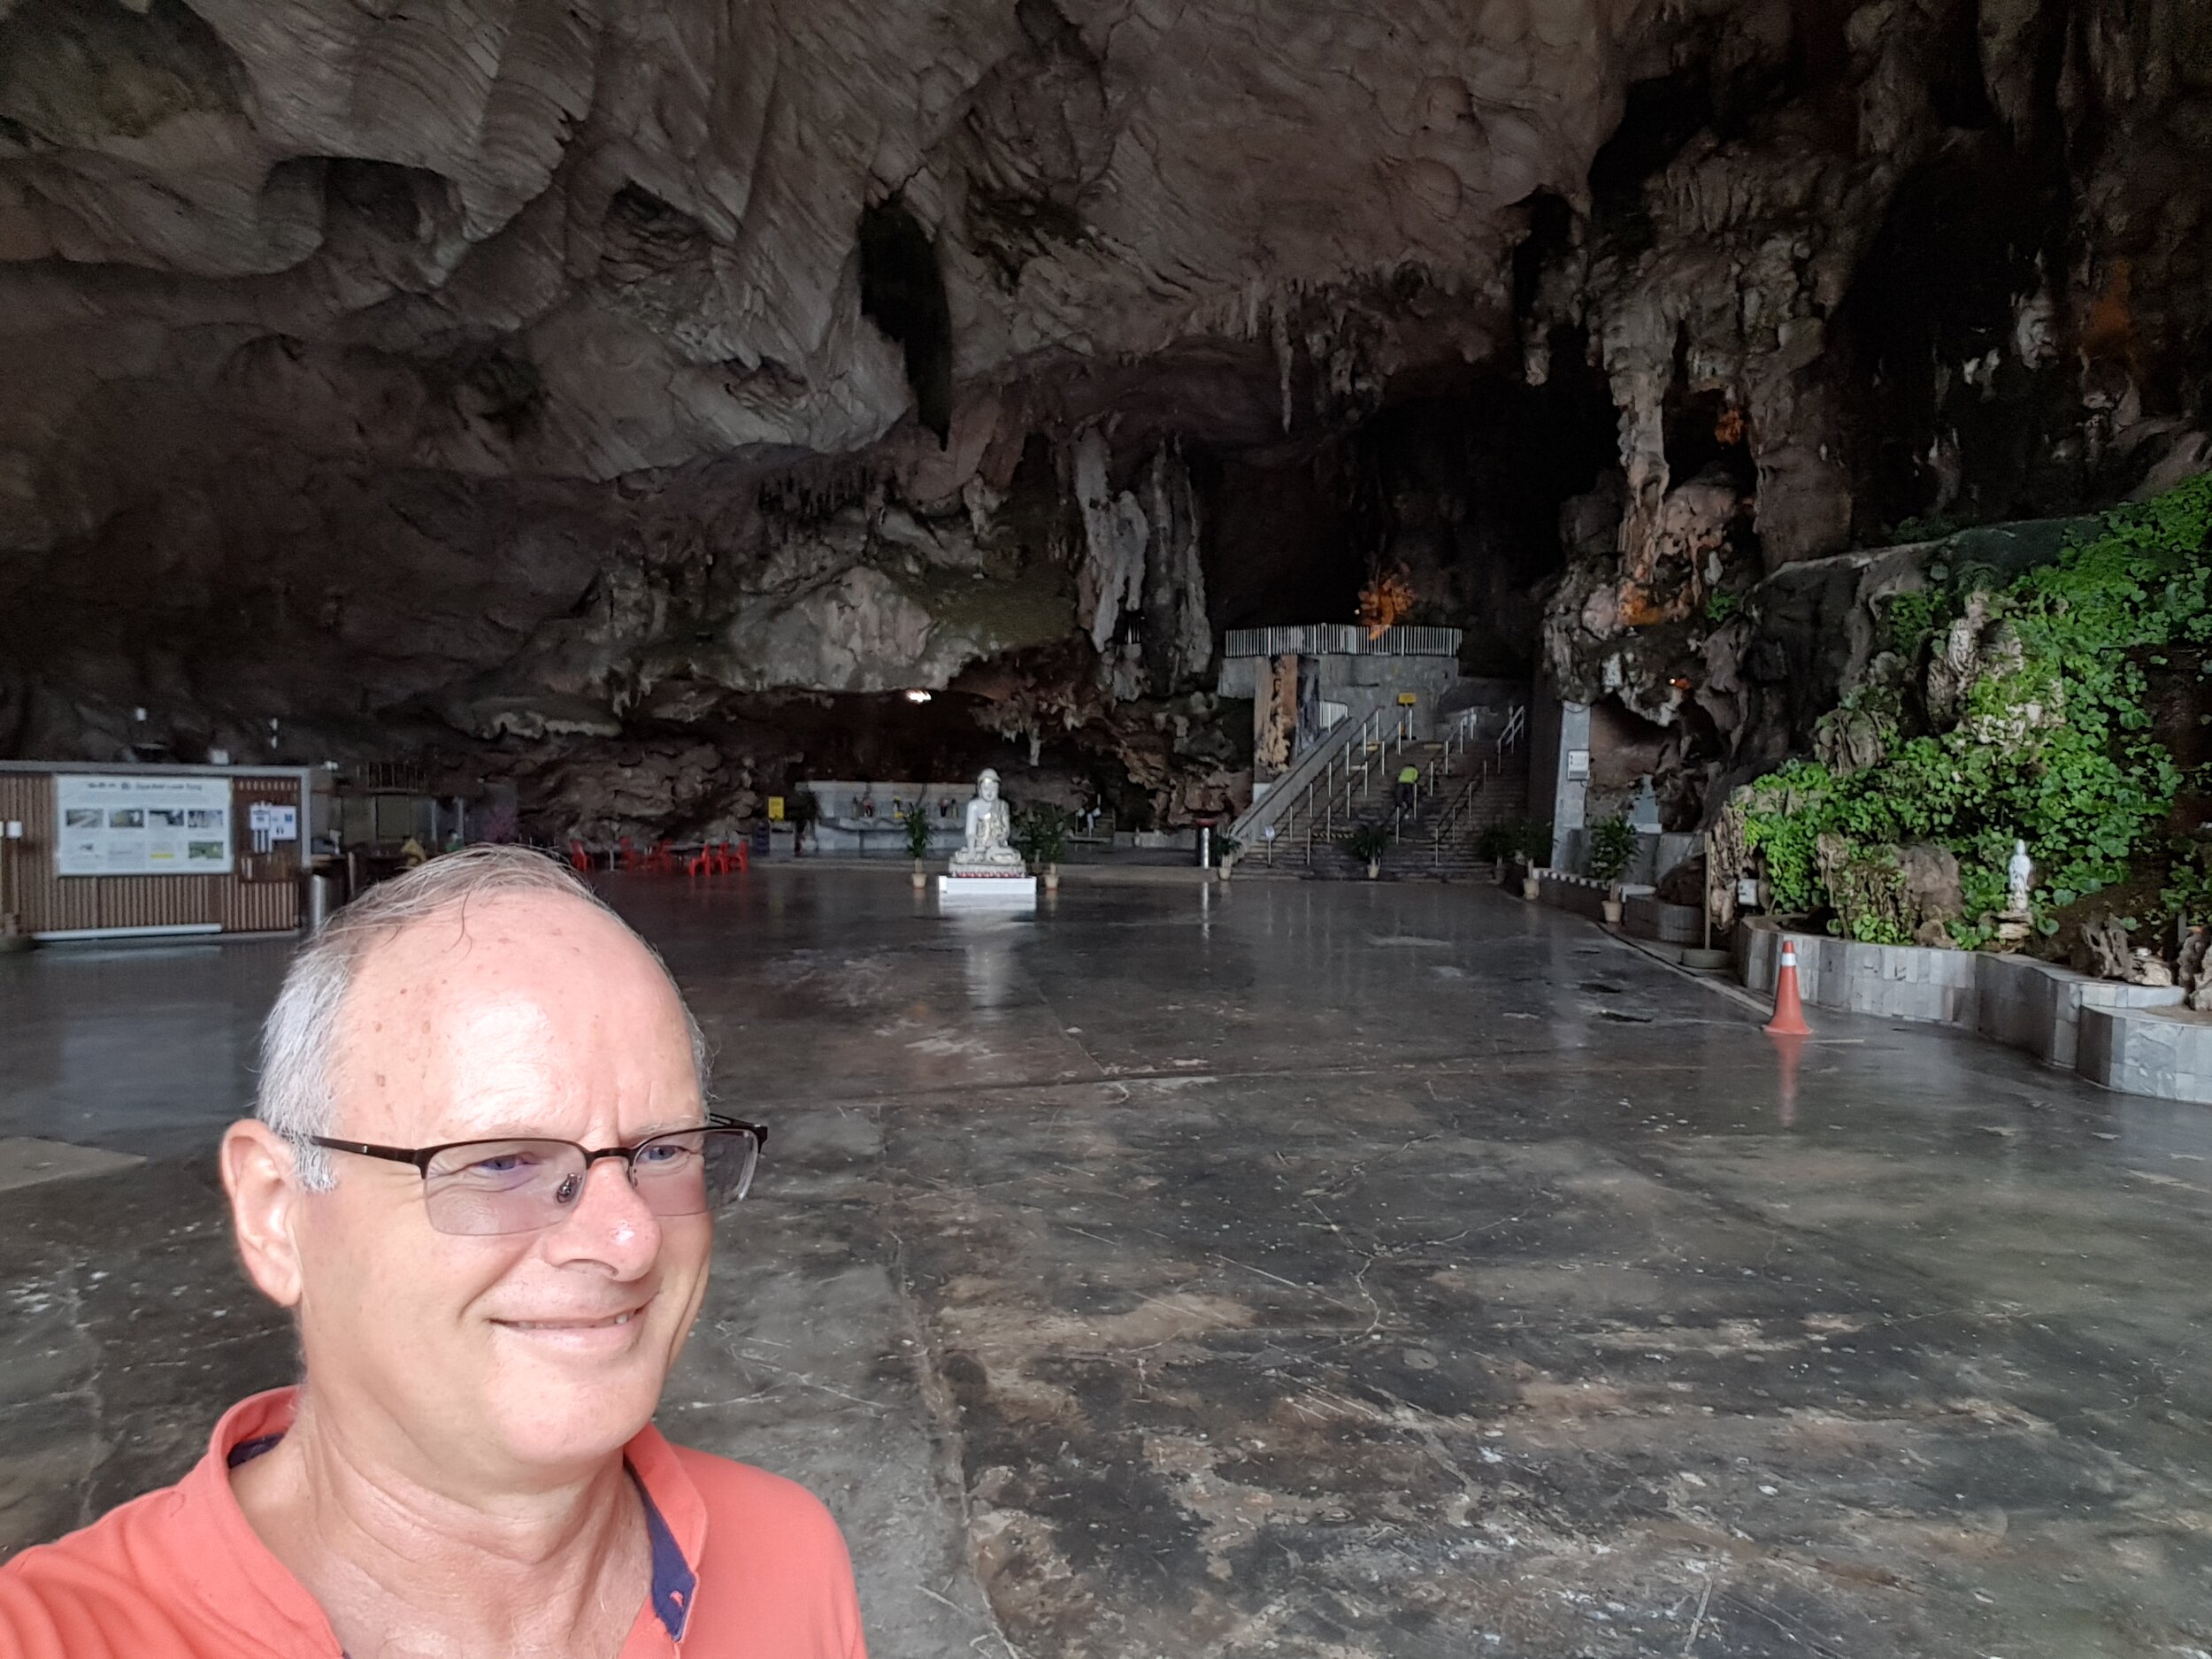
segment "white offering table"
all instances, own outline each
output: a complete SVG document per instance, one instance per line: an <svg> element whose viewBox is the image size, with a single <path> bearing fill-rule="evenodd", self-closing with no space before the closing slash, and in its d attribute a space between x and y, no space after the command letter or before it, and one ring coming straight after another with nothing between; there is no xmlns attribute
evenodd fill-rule
<svg viewBox="0 0 2212 1659"><path fill-rule="evenodd" d="M1035 907L1038 883L1033 875L979 875L955 873L937 876L936 882L939 899L946 907Z"/></svg>

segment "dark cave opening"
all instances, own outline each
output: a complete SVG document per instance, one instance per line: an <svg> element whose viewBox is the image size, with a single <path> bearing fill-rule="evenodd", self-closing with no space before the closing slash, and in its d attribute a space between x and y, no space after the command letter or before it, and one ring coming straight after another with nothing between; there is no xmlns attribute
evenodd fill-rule
<svg viewBox="0 0 2212 1659"><path fill-rule="evenodd" d="M1540 388L1495 365L1404 383L1379 412L1346 434L1319 439L1286 461L1268 451L1218 453L1193 462L1206 503L1206 569L1211 618L1217 629L1353 619L1363 588L1377 571L1403 566L1418 597L1412 621L1463 630L1463 671L1479 676L1526 678L1533 665L1540 585L1561 566L1561 507L1617 462L1617 413L1601 373L1592 366L1580 333L1561 329L1552 342L1552 373Z"/></svg>
<svg viewBox="0 0 2212 1659"><path fill-rule="evenodd" d="M951 420L953 356L949 305L934 240L895 195L863 211L858 227L862 313L902 349L906 377L916 400L917 419L944 444L949 439Z"/></svg>
<svg viewBox="0 0 2212 1659"><path fill-rule="evenodd" d="M974 718L983 700L956 691L940 691L918 703L903 693L830 693L804 695L767 695L749 700L736 713L725 737L772 753L780 748L788 757L775 782L787 786L806 776L928 782L971 779L982 765L1008 765L1015 749L1008 739L985 729Z"/></svg>
<svg viewBox="0 0 2212 1659"><path fill-rule="evenodd" d="M1539 189L1523 205L1527 209L1528 229L1515 247L1512 257L1513 305L1516 318L1527 317L1535 301L1543 273L1565 255L1571 246L1575 216L1571 204L1553 190Z"/></svg>
<svg viewBox="0 0 2212 1659"><path fill-rule="evenodd" d="M1593 159L1588 177L1593 215L1621 250L1632 253L1650 246L1654 232L1643 200L1646 185L1706 131L1724 143L1745 134L1757 113L1781 100L1806 73L1806 63L1751 51L1720 51L1717 27L1705 27L1707 50L1689 55L1672 71L1633 82L1626 88L1621 119Z"/></svg>
<svg viewBox="0 0 2212 1659"><path fill-rule="evenodd" d="M1348 496L1351 488L1344 445L1333 442L1319 444L1302 462L1269 465L1237 454L1194 459L1194 472L1207 505L1206 572L1211 619L1221 629L1348 620L1354 615L1366 573L1365 552L1356 544Z"/></svg>
<svg viewBox="0 0 2212 1659"><path fill-rule="evenodd" d="M1707 61L1701 57L1682 70L1634 82L1627 88L1622 119L1592 161L1588 183L1595 211L1607 218L1638 212L1643 184L1663 168L1698 132L1711 123L1715 115L1714 90Z"/></svg>
<svg viewBox="0 0 2212 1659"><path fill-rule="evenodd" d="M1542 386L1531 388L1520 375L1494 368L1471 372L1455 384L1391 404L1359 432L1356 442L1361 478L1359 541L1378 549L1379 563L1405 567L1423 603L1415 618L1462 629L1462 672L1477 676L1522 679L1533 672L1542 584L1563 565L1559 515L1568 499L1588 490L1617 458L1617 412L1601 374L1591 365L1580 334L1562 329L1551 342L1552 371Z"/></svg>
<svg viewBox="0 0 2212 1659"><path fill-rule="evenodd" d="M1664 414L1664 448L1671 477L1678 482L1717 471L1747 494L1756 488L1756 465L1751 452L1747 421L1723 392L1688 393L1678 378L1668 393Z"/></svg>
<svg viewBox="0 0 2212 1659"><path fill-rule="evenodd" d="M2063 212L2062 190L2032 156L1993 130L1959 142L1904 180L1839 311L1839 332L1855 372L1847 377L1865 485L1856 506L1855 532L1862 540L1878 537L1908 519L1984 521L2033 514L2079 493L2070 447L2055 442L2070 414L2069 381L2054 342L2040 363L2023 362L2019 306L2047 288L2052 259L2051 216Z"/></svg>

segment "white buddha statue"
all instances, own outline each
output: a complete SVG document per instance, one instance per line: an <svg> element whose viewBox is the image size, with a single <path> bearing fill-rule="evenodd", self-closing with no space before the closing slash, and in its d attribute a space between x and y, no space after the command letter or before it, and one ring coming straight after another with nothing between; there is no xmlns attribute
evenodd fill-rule
<svg viewBox="0 0 2212 1659"><path fill-rule="evenodd" d="M979 776L975 795L965 806L965 845L950 858L952 874L1022 876L1025 872L1020 855L1010 844L1010 819L1007 804L1000 796L998 774L987 767Z"/></svg>

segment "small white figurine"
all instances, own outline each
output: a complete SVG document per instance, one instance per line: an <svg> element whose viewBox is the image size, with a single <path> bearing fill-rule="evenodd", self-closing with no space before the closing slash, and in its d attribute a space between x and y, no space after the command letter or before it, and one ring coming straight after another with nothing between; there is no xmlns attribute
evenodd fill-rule
<svg viewBox="0 0 2212 1659"><path fill-rule="evenodd" d="M2008 866L2008 910L2009 914L2024 916L2029 912L2033 869L2024 839L2016 839L2015 848Z"/></svg>

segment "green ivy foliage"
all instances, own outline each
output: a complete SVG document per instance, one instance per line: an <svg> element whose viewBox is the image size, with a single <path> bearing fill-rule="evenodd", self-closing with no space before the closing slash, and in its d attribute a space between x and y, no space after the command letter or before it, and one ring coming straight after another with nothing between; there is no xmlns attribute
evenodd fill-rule
<svg viewBox="0 0 2212 1659"><path fill-rule="evenodd" d="M2152 737L2146 667L2165 667L2170 651L2212 645L2212 474L2108 515L2095 538L2067 548L2059 559L1984 594L1989 617L2008 626L2019 648L2016 658L1994 664L1967 690L1955 727L1894 741L1874 766L1840 778L1817 761L1800 760L1758 781L1740 799L1747 845L1763 854L1775 908L1806 912L1834 900L1820 876L1816 844L1824 833L1845 838L1854 863L1906 842L1940 842L1959 857L1966 919L1952 929L1962 945L1983 942L1975 918L2002 907L2013 837L2025 839L2041 879L2038 902L2062 907L2123 879L2170 812L2185 780L2171 755ZM1964 609L1967 577L1891 599L1884 618L1888 644L1919 669L1931 645ZM2212 855L2195 849L2177 862L2169 908L2185 913L2212 910Z"/></svg>

